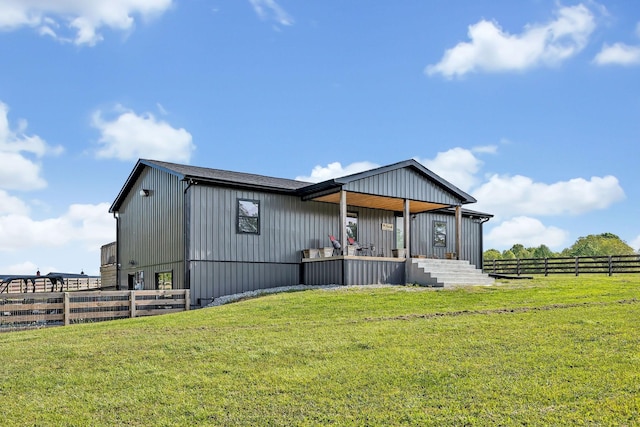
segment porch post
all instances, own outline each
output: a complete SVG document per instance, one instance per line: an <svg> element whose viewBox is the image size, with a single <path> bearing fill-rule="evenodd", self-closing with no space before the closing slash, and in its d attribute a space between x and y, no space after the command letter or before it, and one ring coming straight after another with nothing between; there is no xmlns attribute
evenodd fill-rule
<svg viewBox="0 0 640 427"><path fill-rule="evenodd" d="M340 195L340 241L342 249L342 253L344 256L347 252L347 243L348 245L346 229L347 207L347 192L342 188Z"/></svg>
<svg viewBox="0 0 640 427"><path fill-rule="evenodd" d="M462 223L461 206L457 205L455 208L456 235L456 259L461 259L462 241Z"/></svg>
<svg viewBox="0 0 640 427"><path fill-rule="evenodd" d="M404 210L403 214L404 228L404 243L405 251L404 274L404 283L408 283L410 279L410 239L411 230L410 229L410 203L409 199L404 199Z"/></svg>
<svg viewBox="0 0 640 427"><path fill-rule="evenodd" d="M406 252L406 259L410 258L410 236L411 232L410 227L410 200L405 198L404 203L404 213L403 217L404 221L404 244Z"/></svg>

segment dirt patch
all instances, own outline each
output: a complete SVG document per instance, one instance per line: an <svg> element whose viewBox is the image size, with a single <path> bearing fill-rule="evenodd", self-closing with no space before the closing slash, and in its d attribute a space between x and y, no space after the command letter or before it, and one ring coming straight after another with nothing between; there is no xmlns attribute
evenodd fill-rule
<svg viewBox="0 0 640 427"><path fill-rule="evenodd" d="M639 302L635 297L634 299L621 300L614 302L593 302L562 304L554 304L537 307L525 307L503 308L480 310L466 310L445 312L441 312L418 314L411 314L391 317L365 318L364 321L410 320L417 319L429 319L443 317L453 317L471 315L495 315L508 314L523 313L535 311L543 311L565 309L580 307L597 306L602 306L614 304L635 304Z"/></svg>

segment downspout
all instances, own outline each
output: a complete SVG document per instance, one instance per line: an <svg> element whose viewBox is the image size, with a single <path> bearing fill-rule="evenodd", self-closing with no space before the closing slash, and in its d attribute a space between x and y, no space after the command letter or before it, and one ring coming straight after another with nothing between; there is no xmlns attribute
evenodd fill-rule
<svg viewBox="0 0 640 427"><path fill-rule="evenodd" d="M489 221L491 219L486 217L484 218L480 218L479 221L480 230L479 236L480 250L480 268L484 273L484 253L483 232L483 225L484 223Z"/></svg>
<svg viewBox="0 0 640 427"><path fill-rule="evenodd" d="M120 290L120 272L121 268L120 259L120 230L119 211L114 211L113 215L116 220L116 261L115 259L116 265L116 290Z"/></svg>
<svg viewBox="0 0 640 427"><path fill-rule="evenodd" d="M189 178L187 185L183 191L183 252L184 264L183 273L184 289L190 289L190 268L189 251L190 241L189 237L190 229L189 231L190 217L190 206L189 199L187 195L188 191L192 186L198 183L190 179Z"/></svg>

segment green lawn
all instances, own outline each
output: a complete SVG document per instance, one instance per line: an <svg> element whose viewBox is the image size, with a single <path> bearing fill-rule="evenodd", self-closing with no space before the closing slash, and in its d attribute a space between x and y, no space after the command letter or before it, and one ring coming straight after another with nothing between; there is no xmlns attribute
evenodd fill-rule
<svg viewBox="0 0 640 427"><path fill-rule="evenodd" d="M454 425L640 425L640 275L612 276L556 276L525 281L499 282L496 286L446 290L413 287L347 288L269 295L224 306L164 316L0 334L0 397L3 425L239 425Z"/></svg>

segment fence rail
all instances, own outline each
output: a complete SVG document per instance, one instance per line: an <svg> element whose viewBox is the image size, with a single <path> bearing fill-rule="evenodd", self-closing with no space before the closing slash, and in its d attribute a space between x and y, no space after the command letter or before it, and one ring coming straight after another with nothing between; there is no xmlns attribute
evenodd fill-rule
<svg viewBox="0 0 640 427"><path fill-rule="evenodd" d="M10 282L5 282L0 279L0 293L11 293L34 292L39 293L57 291L67 291L94 290L102 288L101 277L78 277L64 278L64 283L58 283L54 284L44 275L39 278L26 281L17 279Z"/></svg>
<svg viewBox="0 0 640 427"><path fill-rule="evenodd" d="M640 273L640 255L618 255L616 256L572 257L544 258L510 259L487 260L483 261L483 271L489 274L512 275L533 274L542 274L546 276L550 274L573 274L577 276L581 274L606 274L610 276L614 274Z"/></svg>
<svg viewBox="0 0 640 427"><path fill-rule="evenodd" d="M51 292L0 294L0 332L75 324L165 314L190 310L190 294L188 290L161 290L115 291L61 292Z"/></svg>

